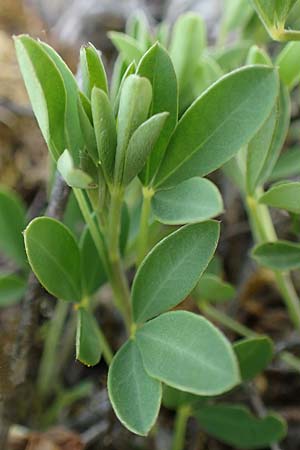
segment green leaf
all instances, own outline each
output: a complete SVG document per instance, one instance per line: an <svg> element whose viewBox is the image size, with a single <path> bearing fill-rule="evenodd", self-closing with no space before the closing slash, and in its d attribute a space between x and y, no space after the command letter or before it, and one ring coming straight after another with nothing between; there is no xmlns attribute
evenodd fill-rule
<svg viewBox="0 0 300 450"><path fill-rule="evenodd" d="M224 7L223 15L224 15L223 19L222 28L223 33L227 33L233 31L237 29L243 29L247 24L250 20L253 14L253 10L249 1L246 4L244 0L226 0L226 7Z"/></svg>
<svg viewBox="0 0 300 450"><path fill-rule="evenodd" d="M234 287L217 276L210 273L205 273L201 278L198 283L195 289L198 297L205 300L215 302L222 302L233 299L236 295L236 291Z"/></svg>
<svg viewBox="0 0 300 450"><path fill-rule="evenodd" d="M251 255L258 261L258 263L273 270L280 270L287 271L300 268L300 244L282 240L261 244L255 247Z"/></svg>
<svg viewBox="0 0 300 450"><path fill-rule="evenodd" d="M86 227L83 232L81 236L79 245L81 254L81 265L82 283L85 293L89 296L95 293L107 280L106 273L98 252L96 248L93 240L89 231L88 227Z"/></svg>
<svg viewBox="0 0 300 450"><path fill-rule="evenodd" d="M139 62L143 55L143 49L139 42L135 39L123 33L113 31L108 33L108 35L111 40L122 56L124 60L128 65L134 61L137 63Z"/></svg>
<svg viewBox="0 0 300 450"><path fill-rule="evenodd" d="M273 357L274 349L273 344L270 338L264 336L260 337L256 337L242 340L235 343L234 344L233 348L236 354L239 364L242 381L246 381L250 380L254 378L268 367Z"/></svg>
<svg viewBox="0 0 300 450"><path fill-rule="evenodd" d="M246 41L242 41L230 45L213 52L212 55L225 74L245 64L246 59L252 42Z"/></svg>
<svg viewBox="0 0 300 450"><path fill-rule="evenodd" d="M250 49L247 58L247 64L251 65L252 64L259 64L264 65L273 66L272 60L271 59L267 53L263 48L259 48L257 45L253 45Z"/></svg>
<svg viewBox="0 0 300 450"><path fill-rule="evenodd" d="M283 209L293 213L300 214L300 182L283 182L279 184L272 187L265 193L259 198L259 202L275 208Z"/></svg>
<svg viewBox="0 0 300 450"><path fill-rule="evenodd" d="M31 268L40 282L50 294L60 299L75 302L80 302L82 295L81 289L80 254L77 244L73 235L67 227L55 219L44 217L33 219L27 227L24 233L26 252Z"/></svg>
<svg viewBox="0 0 300 450"><path fill-rule="evenodd" d="M123 182L126 186L133 178L139 174L145 165L148 157L150 155L158 140L165 123L168 116L167 111L153 116L137 128L133 134L129 142L124 167Z"/></svg>
<svg viewBox="0 0 300 450"><path fill-rule="evenodd" d="M83 189L95 188L96 185L90 175L80 169L76 168L73 161L72 157L69 151L65 150L59 158L57 162L57 168L65 181L70 187L73 187Z"/></svg>
<svg viewBox="0 0 300 450"><path fill-rule="evenodd" d="M26 263L26 257L22 233L26 225L26 212L23 204L16 194L6 188L1 186L0 189L0 250L4 252L8 257L13 259L17 264L23 267Z"/></svg>
<svg viewBox="0 0 300 450"><path fill-rule="evenodd" d="M136 336L137 343L140 349L145 368L149 375L162 381L171 386L184 391L196 394L209 396L221 394L233 388L239 381L239 375L237 361L230 344L221 332L203 317L186 311L176 311L163 314L147 323L137 331Z"/></svg>
<svg viewBox="0 0 300 450"><path fill-rule="evenodd" d="M145 50L151 45L152 39L149 22L146 15L144 11L139 9L131 15L126 23L126 34L132 37L138 41L141 47Z"/></svg>
<svg viewBox="0 0 300 450"><path fill-rule="evenodd" d="M25 293L27 285L27 281L17 275L13 274L0 274L0 308L9 306L14 305L20 301Z"/></svg>
<svg viewBox="0 0 300 450"><path fill-rule="evenodd" d="M105 92L98 88L94 87L92 91L91 102L94 126L98 150L99 158L103 168L109 179L113 179L117 139L116 125L114 116L110 102Z"/></svg>
<svg viewBox="0 0 300 450"><path fill-rule="evenodd" d="M299 147L295 147L288 150L281 154L268 180L271 181L282 179L296 175L300 174L300 151Z"/></svg>
<svg viewBox="0 0 300 450"><path fill-rule="evenodd" d="M174 187L156 192L152 200L152 207L155 217L161 222L165 224L180 224L200 222L215 217L222 213L223 209L223 205L222 198L216 186L210 181L203 178L196 177L185 181Z"/></svg>
<svg viewBox="0 0 300 450"><path fill-rule="evenodd" d="M193 82L193 86L194 96L197 97L201 94L223 75L223 71L217 62L211 57L204 55L200 60L197 66L195 76Z"/></svg>
<svg viewBox="0 0 300 450"><path fill-rule="evenodd" d="M135 433L143 436L147 435L153 426L158 415L161 401L161 383L150 377L145 370L143 364L139 349L135 341L130 340L124 344L115 356L109 369L108 378L108 389L109 397L116 415L123 425L131 431Z"/></svg>
<svg viewBox="0 0 300 450"><path fill-rule="evenodd" d="M66 91L63 78L54 62L40 43L26 35L22 35L15 38L16 51L19 64L33 110L44 138L54 159L57 160L61 153L65 150L66 146L64 131L65 131Z"/></svg>
<svg viewBox="0 0 300 450"><path fill-rule="evenodd" d="M115 175L115 181L121 182L123 175L124 165L126 158L127 148L131 137L137 128L147 119L152 99L152 88L149 79L135 75L130 75L125 80L122 87L118 117L118 132L117 130L118 141L116 154Z"/></svg>
<svg viewBox="0 0 300 450"><path fill-rule="evenodd" d="M65 124L65 148L69 149L76 164L79 164L79 154L83 144L83 138L79 122L78 109L78 87L75 78L69 68L58 54L46 43L40 42L40 44L54 62L60 73L63 79L66 92Z"/></svg>
<svg viewBox="0 0 300 450"><path fill-rule="evenodd" d="M278 118L277 108L274 108L271 113L268 119L250 142L248 146L246 158L246 180L248 193L252 194L258 186L265 163L273 143L273 140Z"/></svg>
<svg viewBox="0 0 300 450"><path fill-rule="evenodd" d="M264 24L273 39L280 39L281 34L284 30L285 23L290 12L293 7L298 0L251 0L254 6L258 15Z"/></svg>
<svg viewBox="0 0 300 450"><path fill-rule="evenodd" d="M285 86L291 90L297 85L300 79L300 42L290 42L283 49L278 56L276 60L276 64L279 68L280 77Z"/></svg>
<svg viewBox="0 0 300 450"><path fill-rule="evenodd" d="M199 410L195 411L195 415L203 429L209 434L227 444L239 450L244 449L248 450L267 447L281 440L286 434L286 427L285 423L281 417L274 414L269 414L263 418L255 418L245 407L227 404L220 404L218 405L209 405L201 407Z"/></svg>
<svg viewBox="0 0 300 450"><path fill-rule="evenodd" d="M163 184L173 185L195 175L204 175L218 168L230 159L241 147L249 142L269 115L273 107L278 94L278 78L276 73L273 69L261 66L254 67L250 66L231 73L223 77L194 102L182 117L172 137L155 181L156 186Z"/></svg>
<svg viewBox="0 0 300 450"><path fill-rule="evenodd" d="M119 109L121 93L125 80L131 75L135 74L136 70L136 66L135 62L132 62L126 69L120 81L120 85L116 93L116 95L111 94L111 96L113 103L113 109L115 117L117 117Z"/></svg>
<svg viewBox="0 0 300 450"><path fill-rule="evenodd" d="M148 78L152 85L152 89L153 95L150 116L167 111L169 114L161 134L149 158L147 169L141 178L144 184L148 184L152 179L159 166L173 131L177 123L178 109L178 92L177 81L174 67L171 59L167 51L157 42L145 54L141 60L137 69L137 73L141 76Z"/></svg>
<svg viewBox="0 0 300 450"><path fill-rule="evenodd" d="M81 129L83 136L86 149L89 155L93 161L96 166L99 162L99 158L95 132L93 126L92 114L90 100L89 102L88 98L80 91L78 101L78 108L79 120Z"/></svg>
<svg viewBox="0 0 300 450"><path fill-rule="evenodd" d="M219 223L212 221L211 221L184 226L162 240L151 250L142 263L137 272L133 283L132 292L132 300L134 321L141 323L173 307L183 300L191 291L195 286L201 275L206 268L216 249L219 236Z"/></svg>
<svg viewBox="0 0 300 450"><path fill-rule="evenodd" d="M77 313L77 319L76 342L76 359L82 363L88 366L93 366L99 363L101 356L102 351L100 342L98 325L96 320L92 314L88 311L82 307L79 307Z"/></svg>
<svg viewBox="0 0 300 450"><path fill-rule="evenodd" d="M178 390L166 385L163 385L163 391L162 402L165 407L169 409L176 410L181 406L185 405L189 405L193 403L197 403L201 402L202 399L200 397L190 393Z"/></svg>
<svg viewBox="0 0 300 450"><path fill-rule="evenodd" d="M257 185L261 185L267 180L271 173L276 163L283 146L289 129L291 113L291 103L288 91L286 87L281 84L280 89L280 94L278 99L277 108L277 124L274 133L271 145L269 149L265 159L264 164L260 172L259 178L257 180Z"/></svg>
<svg viewBox="0 0 300 450"><path fill-rule="evenodd" d="M179 17L174 26L171 37L170 50L170 55L173 61L178 81L180 91L186 88L186 87L193 78L194 73L196 69L198 60L206 44L206 33L205 24L200 15L190 12Z"/></svg>
<svg viewBox="0 0 300 450"><path fill-rule="evenodd" d="M80 61L82 73L83 85L83 89L85 94L89 97L91 96L91 93L94 87L96 87L102 90L108 95L108 84L105 69L101 58L101 54L90 42L87 47L82 47L80 51Z"/></svg>

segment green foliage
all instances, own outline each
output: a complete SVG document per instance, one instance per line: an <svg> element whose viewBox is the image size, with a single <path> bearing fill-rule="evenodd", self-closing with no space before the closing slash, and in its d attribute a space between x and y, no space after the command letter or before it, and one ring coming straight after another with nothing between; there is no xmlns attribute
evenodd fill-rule
<svg viewBox="0 0 300 450"><path fill-rule="evenodd" d="M159 411L161 399L161 383L157 380L149 376L144 367L140 351L137 344L133 339L125 343L115 356L109 370L108 381L108 388L109 396L115 412L120 421L130 430L135 433L146 436L151 429L155 422Z"/></svg>
<svg viewBox="0 0 300 450"><path fill-rule="evenodd" d="M147 168L141 177L143 183L147 185L152 179L161 161L171 135L177 123L178 109L178 92L176 74L170 57L168 53L160 44L156 43L145 54L141 60L137 69L137 72L140 76L148 78L152 85L152 96L151 115L165 112L169 113L159 138L154 147L148 160Z"/></svg>
<svg viewBox="0 0 300 450"><path fill-rule="evenodd" d="M176 184L180 181L196 175L204 175L220 167L234 155L243 145L247 144L260 127L262 123L269 115L277 97L278 91L278 85L277 76L273 69L264 67L248 67L236 71L222 78L194 102L180 120L167 149L165 156L155 180L155 186ZM238 127L240 133L234 133Z"/></svg>
<svg viewBox="0 0 300 450"><path fill-rule="evenodd" d="M93 315L88 311L82 307L80 307L77 312L77 319L76 342L76 359L88 366L92 366L96 365L100 361L102 349L101 348L99 334L98 325Z"/></svg>
<svg viewBox="0 0 300 450"><path fill-rule="evenodd" d="M300 182L283 182L273 186L265 193L260 197L259 201L271 207L283 209L293 213L300 214Z"/></svg>
<svg viewBox="0 0 300 450"><path fill-rule="evenodd" d="M296 269L300 268L300 244L282 240L277 240L279 241L262 244L255 247L252 253L253 257L262 265L269 268L276 270L283 270L283 271Z"/></svg>
<svg viewBox="0 0 300 450"><path fill-rule="evenodd" d="M0 191L0 250L4 252L5 255L15 261L19 266L24 267L26 264L26 257L22 234L26 225L25 206L13 192L1 186Z"/></svg>
<svg viewBox="0 0 300 450"><path fill-rule="evenodd" d="M267 337L256 337L254 338L244 339L235 343L233 348L235 352L238 359L240 369L241 377L243 381L247 381L252 379L261 372L268 366L272 359L274 350L272 341Z"/></svg>
<svg viewBox="0 0 300 450"><path fill-rule="evenodd" d="M234 387L240 380L236 358L229 343L219 330L202 317L185 311L167 312L148 322L136 332L137 343L140 350L145 368L149 375L164 382L173 387L191 393L210 396L222 393Z"/></svg>
<svg viewBox="0 0 300 450"><path fill-rule="evenodd" d="M90 175L79 169L74 166L74 162L70 153L68 150L65 150L58 159L57 164L57 168L65 181L70 187L72 187L84 189L95 188L96 186L93 180Z"/></svg>
<svg viewBox="0 0 300 450"><path fill-rule="evenodd" d="M110 32L108 35L117 49L118 49L124 60L128 65L134 60L137 64L143 55L143 50L141 46L137 40L123 33L117 32Z"/></svg>
<svg viewBox="0 0 300 450"><path fill-rule="evenodd" d="M152 88L151 84L147 78L136 76L138 75L129 75L124 82L121 93L118 117L118 127L117 138L118 138L116 155L115 170L115 179L116 183L121 183L123 179L124 166L127 155L128 144L133 134L140 125L147 119L152 99Z"/></svg>
<svg viewBox="0 0 300 450"><path fill-rule="evenodd" d="M195 289L196 294L198 298L209 301L214 302L222 302L226 301L231 300L235 297L236 291L234 287L229 283L225 282L217 276L211 273L205 273L201 278L198 283Z"/></svg>
<svg viewBox="0 0 300 450"><path fill-rule="evenodd" d="M300 267L299 244L276 240L265 205L279 207L298 214L300 209L297 203L299 182L277 184L262 196L263 184L273 175L295 173L296 152L279 158L288 130L291 115L290 92L298 83L297 45L291 44L279 52L274 66L265 48L254 43L266 43L266 39L244 39L257 25L258 20L250 5L245 6L241 0L228 0L221 38L225 44L227 32L234 30L242 36L239 42L216 50L206 49L206 30L202 18L192 12L179 17L171 32L165 23L153 30L142 13L135 14L125 28L128 34L113 32L109 35L119 52L109 90L106 72L99 53L91 44L82 48L80 58L82 85L79 90L75 77L56 52L47 45L24 35L15 39L18 59L35 115L54 160L54 166L73 190L80 212L69 212L64 219L75 232L77 238L59 221L44 217L33 219L24 232L27 257L33 271L46 290L59 299L76 303L74 310L77 320L76 359L89 366L97 365L102 355L109 366L108 381L109 397L117 417L131 431L143 436L149 433L158 416L164 383L163 404L177 411L176 427L191 415L196 415L205 431L238 448L259 448L280 440L285 432L283 423L273 414L258 420L240 406L216 405L207 398L222 394L251 379L266 368L272 358L273 350L271 341L264 337L249 339L231 345L224 335L204 317L185 311L169 311L191 294L206 312L215 308L204 302L224 302L236 296L234 286L222 280L222 269L212 260L219 238L220 224L210 219L223 213L222 197L216 186L204 176L221 167L230 160L234 178L243 192L251 222L261 242L271 240L255 248L254 257L261 263L274 270L276 279L283 277L280 271ZM0 275L0 306L14 304L25 294L26 260L21 234L26 225L24 207L10 194L0 191L0 247L24 272ZM110 285L114 302L124 320L126 340L114 356L93 312L100 288L106 281ZM58 301L55 320L48 324L50 334L46 336L44 362L56 354L63 326L69 326L69 305ZM281 27L293 2L284 3L278 0L275 6L277 24ZM255 5L263 4L264 21L271 10L270 1L256 0ZM235 321L221 312L214 317L222 322L231 324ZM130 287L127 274L135 265L137 269ZM283 279L279 287L283 296L289 295ZM280 28L281 37L289 32ZM246 62L250 66L239 68Z"/></svg>
<svg viewBox="0 0 300 450"><path fill-rule="evenodd" d="M297 175L300 171L300 151L299 147L295 147L288 150L281 154L276 163L271 174L270 175L269 180L273 181L275 180L282 179Z"/></svg>
<svg viewBox="0 0 300 450"><path fill-rule="evenodd" d="M133 178L139 174L146 164L148 157L153 150L159 138L162 131L168 115L167 111L153 116L137 128L130 139L128 146L124 167L123 181L124 185L128 185Z"/></svg>
<svg viewBox="0 0 300 450"><path fill-rule="evenodd" d="M65 120L66 102L67 94L63 79L57 67L40 43L25 35L21 35L15 39L16 50L21 72L26 86L33 110L44 138L54 159L57 160L62 152L67 148L65 136Z"/></svg>
<svg viewBox="0 0 300 450"><path fill-rule="evenodd" d="M116 148L117 142L117 136L116 125L112 108L105 92L95 86L92 91L91 100L92 113L99 158L104 171L109 180L113 180Z"/></svg>
<svg viewBox="0 0 300 450"><path fill-rule="evenodd" d="M264 448L279 441L285 436L286 430L286 426L282 419L274 414L269 414L263 418L259 419L255 417L243 406L235 406L227 404L221 404L217 405L209 405L202 407L194 413L195 415L204 430L211 435L219 439L225 443L232 446L237 449L251 449Z"/></svg>
<svg viewBox="0 0 300 450"><path fill-rule="evenodd" d="M177 304L185 298L195 286L202 273L206 268L215 251L219 235L219 225L217 222L209 221L204 223L188 225L173 233L157 244L147 256L140 267L135 277L132 289L132 299L133 313L135 321L141 323L169 309Z"/></svg>
<svg viewBox="0 0 300 450"><path fill-rule="evenodd" d="M98 88L102 90L106 93L108 93L108 84L105 69L99 53L95 47L91 43L87 46L81 48L80 55L80 61L82 74L83 84L83 90L86 95L90 97L94 87Z"/></svg>
<svg viewBox="0 0 300 450"><path fill-rule="evenodd" d="M161 223L168 224L178 224L200 222L215 217L222 213L223 209L223 205L222 198L216 186L210 181L206 179L196 177L185 181L172 188L161 190L156 192L152 200L152 207L154 215Z"/></svg>
<svg viewBox="0 0 300 450"><path fill-rule="evenodd" d="M15 304L19 302L23 296L26 290L27 283L24 279L17 275L13 274L0 274L0 308L10 306Z"/></svg>
<svg viewBox="0 0 300 450"><path fill-rule="evenodd" d="M107 280L106 273L101 260L98 253L91 235L89 229L86 227L81 236L79 245L81 254L81 271L84 294L88 296L94 294Z"/></svg>
<svg viewBox="0 0 300 450"><path fill-rule="evenodd" d="M80 254L79 249L74 237L67 227L58 221L50 218L42 217L33 220L27 227L24 233L25 244L27 256L31 267L40 282L51 294L60 299L73 302L81 302L82 294L80 267Z"/></svg>
<svg viewBox="0 0 300 450"><path fill-rule="evenodd" d="M276 60L276 64L279 68L280 77L282 81L289 89L293 89L298 83L300 79L300 42L291 42L285 46L278 56Z"/></svg>

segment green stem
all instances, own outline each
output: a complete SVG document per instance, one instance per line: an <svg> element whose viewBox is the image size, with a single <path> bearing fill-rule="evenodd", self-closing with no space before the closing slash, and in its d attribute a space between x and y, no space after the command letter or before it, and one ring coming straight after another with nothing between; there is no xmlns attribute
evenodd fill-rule
<svg viewBox="0 0 300 450"><path fill-rule="evenodd" d="M54 387L57 371L58 344L64 328L65 321L70 305L68 302L62 300L58 300L56 306L53 318L48 322L49 330L48 328L43 353L39 368L37 383L37 388L39 394L42 400L47 396Z"/></svg>
<svg viewBox="0 0 300 450"><path fill-rule="evenodd" d="M200 309L208 316L212 319L215 320L227 328L236 333L244 337L248 338L257 336L257 334L248 328L219 310L205 302L202 302L200 305L198 301L197 303Z"/></svg>
<svg viewBox="0 0 300 450"><path fill-rule="evenodd" d="M112 192L107 234L108 238L108 255L110 263L111 271L110 279L116 303L124 317L128 331L130 330L131 324L131 312L130 293L128 283L124 271L121 260L119 240L120 240L121 216L124 193L123 188L115 188Z"/></svg>
<svg viewBox="0 0 300 450"><path fill-rule="evenodd" d="M112 202L107 233L108 235L108 256L105 242L103 241L103 237L91 215L91 213L85 197L80 189L72 188L85 221L87 224L96 248L103 263L112 288L115 302L117 307L123 315L128 331L130 330L131 321L130 298L129 290L125 276L122 267L119 252L119 238L121 218L122 197L119 193L112 196Z"/></svg>
<svg viewBox="0 0 300 450"><path fill-rule="evenodd" d="M300 372L300 359L294 355L289 352L282 352L280 355L280 359L288 365L294 369L298 372Z"/></svg>
<svg viewBox="0 0 300 450"><path fill-rule="evenodd" d="M88 227L95 245L101 260L109 277L109 270L105 246L102 236L98 229L96 224L92 216L86 199L82 191L77 188L73 188L73 191L84 219Z"/></svg>
<svg viewBox="0 0 300 450"><path fill-rule="evenodd" d="M172 450L184 450L185 446L185 439L187 423L189 417L191 413L190 408L189 406L185 405L182 406L178 408L175 421L175 429L172 447Z"/></svg>
<svg viewBox="0 0 300 450"><path fill-rule="evenodd" d="M138 241L137 264L138 267L143 260L147 253L149 245L149 219L151 211L151 200L154 194L154 190L143 187L143 201L141 215L140 223L140 227Z"/></svg>
<svg viewBox="0 0 300 450"><path fill-rule="evenodd" d="M262 243L270 241L276 241L277 239L276 232L273 225L268 208L264 205L259 205L255 197L248 196L246 202L252 228L256 237L257 243ZM273 271L278 290L281 294L286 306L289 316L295 327L299 330L300 328L300 306L299 299L294 287L289 273L276 270Z"/></svg>
<svg viewBox="0 0 300 450"><path fill-rule="evenodd" d="M299 41L300 39L300 31L298 30L274 29L273 27L270 32L273 39L278 41L280 42Z"/></svg>

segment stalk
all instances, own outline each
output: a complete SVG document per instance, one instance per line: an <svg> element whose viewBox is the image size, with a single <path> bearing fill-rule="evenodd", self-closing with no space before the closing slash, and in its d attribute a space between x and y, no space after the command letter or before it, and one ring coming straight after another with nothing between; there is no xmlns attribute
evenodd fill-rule
<svg viewBox="0 0 300 450"><path fill-rule="evenodd" d="M62 300L58 300L56 306L53 318L49 322L49 328L44 345L44 349L40 363L37 381L37 388L42 400L44 399L49 392L54 386L57 373L57 366L56 364L58 352L58 346L64 327L65 321L69 308L70 304Z"/></svg>
<svg viewBox="0 0 300 450"><path fill-rule="evenodd" d="M212 319L215 320L225 327L238 334L242 336L247 338L256 337L257 333L254 332L247 327L239 323L239 322L220 311L216 308L208 304L203 302L199 307L204 313Z"/></svg>
<svg viewBox="0 0 300 450"><path fill-rule="evenodd" d="M122 269L119 251L119 239L121 216L121 209L123 196L117 195L112 196L112 202L108 228L108 251L102 235L94 221L89 208L88 204L84 195L80 189L74 188L74 193L83 216L86 223L89 228L92 237L99 255L103 263L112 288L115 302L116 305L122 314L128 330L130 329L131 318L130 305L130 298L129 291L124 273Z"/></svg>
<svg viewBox="0 0 300 450"><path fill-rule="evenodd" d="M153 194L154 196L154 191L144 186L143 191L143 201L141 215L140 224L140 228L138 242L137 262L137 266L139 266L143 260L147 253L149 245L149 220L151 209L151 201Z"/></svg>
<svg viewBox="0 0 300 450"><path fill-rule="evenodd" d="M277 241L277 236L270 216L269 209L264 205L258 204L256 198L248 196L246 202L251 225L254 234L256 238L257 243L262 243L270 241ZM300 330L300 306L299 299L292 282L289 272L284 272L277 270L273 270L275 281L278 289L281 294L286 306L290 318L296 329Z"/></svg>
<svg viewBox="0 0 300 450"><path fill-rule="evenodd" d="M127 280L124 271L121 260L119 244L121 221L121 216L124 193L123 189L115 187L111 194L111 203L109 215L107 235L108 239L107 245L108 247L108 254L111 270L110 279L116 303L122 312L128 331L130 330L131 324L131 314L130 293Z"/></svg>
<svg viewBox="0 0 300 450"><path fill-rule="evenodd" d="M191 412L189 406L185 405L182 406L178 408L175 421L175 428L173 441L172 446L172 450L184 450L185 446L185 439L187 423L189 417Z"/></svg>

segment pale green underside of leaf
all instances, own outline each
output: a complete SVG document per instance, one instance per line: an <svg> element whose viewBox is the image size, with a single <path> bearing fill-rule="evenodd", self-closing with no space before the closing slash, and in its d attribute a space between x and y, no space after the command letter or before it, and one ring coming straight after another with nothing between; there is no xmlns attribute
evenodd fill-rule
<svg viewBox="0 0 300 450"><path fill-rule="evenodd" d="M216 248L219 236L219 223L212 221L188 225L179 229L158 243L146 257L138 270L134 280L132 291L132 295L133 315L136 322L141 323L169 309L177 304L185 298L191 291L194 287L213 256Z"/></svg>
<svg viewBox="0 0 300 450"><path fill-rule="evenodd" d="M207 433L228 444L233 446L237 449L247 449L245 450L264 448L281 440L286 435L286 427L285 423L281 417L274 414L269 414L265 417L260 419L255 417L243 406L226 404L221 404L217 405L208 405L202 407L194 414L203 428Z"/></svg>
<svg viewBox="0 0 300 450"><path fill-rule="evenodd" d="M95 186L91 177L86 173L80 169L74 167L74 163L71 156L70 152L66 149L59 158L57 162L57 166L58 170L67 184L71 187L79 188L84 189L94 188Z"/></svg>
<svg viewBox="0 0 300 450"><path fill-rule="evenodd" d="M187 180L172 188L159 191L158 190L152 200L152 207L154 215L160 223L169 224L180 224L201 222L217 216L223 212L223 202L220 193L215 185L210 181L203 178L196 177L191 179Z"/></svg>
<svg viewBox="0 0 300 450"><path fill-rule="evenodd" d="M148 375L144 368L141 356L140 351L135 341L130 340L124 344L115 356L109 369L108 380L108 389L109 397L116 415L123 425L131 431L140 435L147 435L154 424L158 415L161 401L161 383Z"/></svg>
<svg viewBox="0 0 300 450"><path fill-rule="evenodd" d="M79 302L81 299L81 292L80 255L79 250L74 237L68 228L57 220L45 217L41 217L33 220L27 227L24 233L25 244L27 256L32 269L40 282L50 294L60 299L73 302Z"/></svg>
<svg viewBox="0 0 300 450"><path fill-rule="evenodd" d="M295 243L287 241L277 241L259 245L254 248L252 255L258 262L260 264L271 269L276 270L280 270L287 271L300 268L300 244Z"/></svg>
<svg viewBox="0 0 300 450"><path fill-rule="evenodd" d="M235 71L223 77L197 99L186 112L181 119L171 139L155 181L155 186L162 185L174 185L185 179L198 175L204 175L218 168L226 162L244 145L254 136L269 115L278 95L278 77L276 71L264 66L250 66Z"/></svg>
<svg viewBox="0 0 300 450"><path fill-rule="evenodd" d="M66 102L66 91L63 79L58 69L55 64L47 53L38 42L26 35L22 35L15 38L17 56L21 71L33 109L35 115L44 138L54 158L57 159L61 153L66 147L64 134Z"/></svg>
<svg viewBox="0 0 300 450"><path fill-rule="evenodd" d="M83 308L79 308L77 312L77 319L76 342L76 359L82 363L88 366L93 366L99 363L101 356L102 349L101 348L99 334L98 325L93 315L88 311Z"/></svg>
<svg viewBox="0 0 300 450"><path fill-rule="evenodd" d="M209 396L221 394L229 390L239 383L239 372L236 358L230 344L221 332L203 317L184 311L176 311L163 314L147 323L137 331L136 338L143 360L145 368L149 375L177 389L196 394Z"/></svg>

